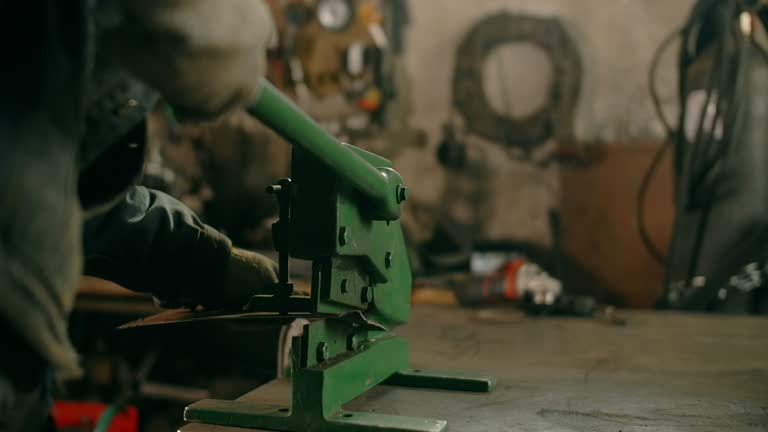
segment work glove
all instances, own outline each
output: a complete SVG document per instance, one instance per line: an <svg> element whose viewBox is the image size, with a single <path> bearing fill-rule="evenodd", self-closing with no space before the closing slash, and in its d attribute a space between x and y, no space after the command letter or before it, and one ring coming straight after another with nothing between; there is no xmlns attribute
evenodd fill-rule
<svg viewBox="0 0 768 432"><path fill-rule="evenodd" d="M254 294L276 294L278 287L278 264L264 255L238 248L233 248L227 262L223 278L220 285L204 287L200 292L186 292L180 296L173 296L173 298L162 298L154 297L155 303L161 308L179 308L183 307L196 308L201 307L206 310L241 310L249 301Z"/></svg>
<svg viewBox="0 0 768 432"><path fill-rule="evenodd" d="M277 263L264 255L238 248L233 248L227 264L226 278L221 295L205 306L209 308L240 308L246 305L252 296L258 294L276 294L278 287L278 267Z"/></svg>

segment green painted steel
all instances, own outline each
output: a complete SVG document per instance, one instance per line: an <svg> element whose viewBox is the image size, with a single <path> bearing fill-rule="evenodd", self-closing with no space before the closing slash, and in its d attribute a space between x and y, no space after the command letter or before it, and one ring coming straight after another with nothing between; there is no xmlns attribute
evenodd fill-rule
<svg viewBox="0 0 768 432"><path fill-rule="evenodd" d="M291 406L256 403L251 398L231 401L203 400L187 407L184 418L188 421L230 426L292 432L441 432L447 427L445 421L371 413L345 411L343 405L381 383L412 387L487 392L495 385L492 377L442 372L428 372L409 369L407 341L388 330L409 320L412 276L402 229L399 222L400 206L407 198L407 189L389 161L372 153L338 142L265 80L259 100L248 110L294 145L291 166L292 178L282 180L268 189L277 195L280 206L280 220L273 225L273 241L279 256L281 294L254 296L246 309L251 312L300 313L317 320L306 325L302 335L292 339ZM291 295L293 287L288 279L290 258L312 261L311 296Z"/></svg>
<svg viewBox="0 0 768 432"><path fill-rule="evenodd" d="M308 152L333 170L346 182L368 198L372 216L381 220L395 220L399 218L400 210L397 187L403 182L395 170L378 170L367 163L357 154L346 149L333 137L270 83L262 78L260 93L256 102L248 108L249 112L292 144Z"/></svg>
<svg viewBox="0 0 768 432"><path fill-rule="evenodd" d="M282 214L278 223L272 226L275 248L282 254L313 262L312 295L308 312L323 314L340 314L353 310L363 311L368 318L388 327L398 326L410 319L411 270L400 221L384 221L371 219L364 201L361 205L360 194L330 168L309 153L297 148L293 153L291 168L293 174L290 182L283 182L289 198L289 209L287 219ZM375 168L391 170L391 162L364 150L342 144L344 150L357 155L366 163ZM268 299L260 296L249 305L250 311L286 310L288 298Z"/></svg>
<svg viewBox="0 0 768 432"><path fill-rule="evenodd" d="M291 406L255 403L241 400L202 400L185 409L185 421L246 428L256 428L290 432L373 432L439 432L445 430L447 423L441 420L348 411L342 406L380 383L403 386L487 392L494 387L494 378L486 376L477 376L455 373L412 370L408 368L408 347L406 339L384 331L373 331L357 322L341 319L327 319L306 324L303 335L294 338L292 355ZM350 336L359 336L360 343L351 344Z"/></svg>
<svg viewBox="0 0 768 432"><path fill-rule="evenodd" d="M342 190L337 199L336 230L346 229L347 242L343 245L337 241L335 251L339 261L347 261L346 266L339 262L330 273L327 294L323 299L325 305L335 304L352 305L347 300L356 302L365 310L368 317L387 326L397 326L410 320L410 305L412 280L410 264L401 226L399 221L369 221L354 200L355 196L351 192ZM390 162L365 150L349 146L352 150L375 166L384 167ZM342 291L341 286L344 279L348 279L346 293ZM368 304L363 298L367 287ZM322 306L319 312L326 311ZM359 274L358 280L352 281Z"/></svg>
<svg viewBox="0 0 768 432"><path fill-rule="evenodd" d="M329 319L311 323L306 326L304 335L294 339L292 386L292 406L256 404L243 401L204 400L187 407L184 420L189 421L248 428L261 428L279 431L301 432L366 431L409 432L438 432L445 429L446 423L440 420L346 411L342 406L408 366L408 347L405 339L387 332L363 332L364 342L354 350L346 345L348 334L360 334L360 328L345 321ZM316 357L320 344L327 344L328 359L320 362Z"/></svg>

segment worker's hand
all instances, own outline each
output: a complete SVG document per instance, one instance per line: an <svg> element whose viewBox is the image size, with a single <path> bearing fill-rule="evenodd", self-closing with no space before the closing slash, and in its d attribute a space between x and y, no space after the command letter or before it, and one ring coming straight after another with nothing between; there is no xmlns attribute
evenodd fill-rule
<svg viewBox="0 0 768 432"><path fill-rule="evenodd" d="M237 248L233 248L226 270L226 278L224 282L222 292L203 306L209 309L232 308L241 308L246 305L252 296L256 294L275 294L277 290L278 274L278 265L272 260L260 254Z"/></svg>
<svg viewBox="0 0 768 432"><path fill-rule="evenodd" d="M254 294L275 294L278 289L278 266L274 261L260 254L237 248L232 248L221 283L214 286L207 286L192 292L186 291L181 294L168 297L154 297L156 305L163 308L196 308L201 307L206 310L241 310L249 301Z"/></svg>

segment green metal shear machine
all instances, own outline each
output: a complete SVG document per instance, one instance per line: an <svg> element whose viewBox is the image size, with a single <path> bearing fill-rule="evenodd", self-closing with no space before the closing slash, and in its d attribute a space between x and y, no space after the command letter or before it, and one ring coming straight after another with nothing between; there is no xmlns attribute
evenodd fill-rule
<svg viewBox="0 0 768 432"><path fill-rule="evenodd" d="M495 386L493 377L409 369L408 341L389 330L408 321L410 316L411 271L399 219L408 191L401 177L386 159L336 140L264 79L259 99L248 111L293 145L291 179L283 179L268 188L278 198L280 220L273 225L273 241L279 256L279 292L274 295L255 295L246 307L247 312L309 318L302 335L292 340L291 406L282 406L251 400L203 400L186 407L185 421L235 427L294 432L436 432L446 430L447 424L442 420L346 411L342 406L379 384L435 389L488 392ZM292 258L312 261L311 296L295 295L289 279L289 263Z"/></svg>

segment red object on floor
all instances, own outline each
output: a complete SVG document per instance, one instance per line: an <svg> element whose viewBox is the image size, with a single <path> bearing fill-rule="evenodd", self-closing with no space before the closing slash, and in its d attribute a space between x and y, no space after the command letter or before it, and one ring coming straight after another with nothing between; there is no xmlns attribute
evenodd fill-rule
<svg viewBox="0 0 768 432"><path fill-rule="evenodd" d="M72 401L54 401L52 410L52 414L57 429L68 430L83 428L89 431L93 429L101 414L107 407L105 404L96 402ZM127 406L118 414L114 416L108 430L110 432L138 432L138 410L133 406Z"/></svg>

